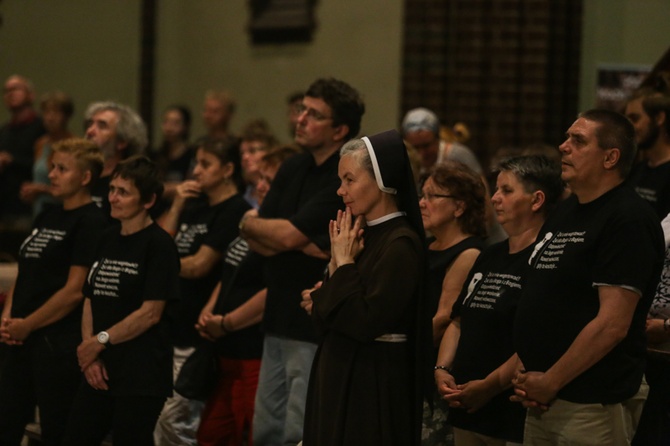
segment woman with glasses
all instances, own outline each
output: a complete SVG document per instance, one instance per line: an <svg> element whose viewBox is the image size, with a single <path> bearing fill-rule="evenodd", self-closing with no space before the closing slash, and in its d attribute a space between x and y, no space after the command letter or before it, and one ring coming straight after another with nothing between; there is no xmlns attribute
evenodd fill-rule
<svg viewBox="0 0 670 446"><path fill-rule="evenodd" d="M485 249L475 263L451 313L452 320L442 340L435 368L435 379L439 393L450 403L448 422L454 427L455 446L486 445L503 445L523 442L525 410L520 404L508 401L512 391L509 383L504 383L495 370L513 356L512 329L517 303L520 297L524 275L540 229L549 211L559 200L563 191L560 166L543 156L523 156L504 161L500 164L495 193L491 199L497 220L510 238Z"/></svg>
<svg viewBox="0 0 670 446"><path fill-rule="evenodd" d="M427 309L432 316L433 362L437 356L437 351L444 333L451 321L451 308L456 300L471 268L484 245L485 227L485 188L480 176L463 164L451 160L437 166L423 184L420 205L424 229L431 234L428 241ZM448 406L434 391L435 397L431 407L428 401L424 405L424 444L433 445L441 445L450 432L446 424ZM432 388L433 382L430 376L428 385Z"/></svg>

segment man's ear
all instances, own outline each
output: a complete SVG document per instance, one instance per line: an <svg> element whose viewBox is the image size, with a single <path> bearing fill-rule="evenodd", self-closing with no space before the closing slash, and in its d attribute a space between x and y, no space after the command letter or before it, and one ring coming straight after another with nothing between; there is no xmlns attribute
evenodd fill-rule
<svg viewBox="0 0 670 446"><path fill-rule="evenodd" d="M612 148L607 150L606 151L605 156L603 164L606 169L609 170L615 169L620 159L621 153L620 149L616 148Z"/></svg>
<svg viewBox="0 0 670 446"><path fill-rule="evenodd" d="M335 128L335 132L333 136L333 140L336 142L342 141L345 137L346 138L350 130L348 125L344 124L342 124L336 127Z"/></svg>

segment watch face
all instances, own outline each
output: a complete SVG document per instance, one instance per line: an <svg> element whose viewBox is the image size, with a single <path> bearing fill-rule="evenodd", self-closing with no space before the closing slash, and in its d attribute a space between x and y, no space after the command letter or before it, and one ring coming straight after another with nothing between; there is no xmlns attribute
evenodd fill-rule
<svg viewBox="0 0 670 446"><path fill-rule="evenodd" d="M106 344L109 340L109 335L107 332L103 331L97 335L97 339L99 343L104 344Z"/></svg>

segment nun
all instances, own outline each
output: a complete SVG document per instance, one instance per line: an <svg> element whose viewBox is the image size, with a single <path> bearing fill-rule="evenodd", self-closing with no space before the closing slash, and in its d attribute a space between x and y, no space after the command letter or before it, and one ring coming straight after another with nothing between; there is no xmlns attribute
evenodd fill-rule
<svg viewBox="0 0 670 446"><path fill-rule="evenodd" d="M309 446L365 444L372 445L414 445L419 443L421 420L421 392L418 375L422 340L430 336L423 323L421 302L425 259L424 235L416 191L407 152L399 134L393 130L350 141L341 148L338 172L341 184L337 192L346 206L330 223L331 255L326 281L307 297L320 342L313 364L307 397L303 445Z"/></svg>

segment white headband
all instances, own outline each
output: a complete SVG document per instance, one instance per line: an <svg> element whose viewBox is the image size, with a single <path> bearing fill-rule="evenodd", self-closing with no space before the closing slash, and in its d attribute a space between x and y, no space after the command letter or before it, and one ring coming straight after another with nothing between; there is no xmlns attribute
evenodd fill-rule
<svg viewBox="0 0 670 446"><path fill-rule="evenodd" d="M387 193L395 195L397 194L397 190L395 188L387 187L384 185L376 155L372 145L368 137L363 137L362 140L364 141L369 154L375 176L376 181L380 190Z"/></svg>

